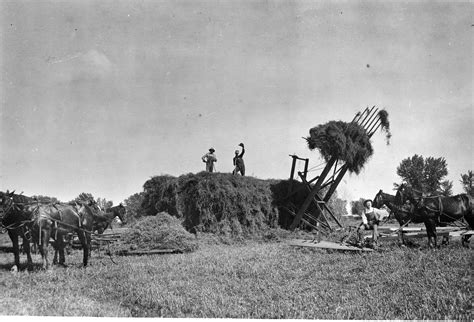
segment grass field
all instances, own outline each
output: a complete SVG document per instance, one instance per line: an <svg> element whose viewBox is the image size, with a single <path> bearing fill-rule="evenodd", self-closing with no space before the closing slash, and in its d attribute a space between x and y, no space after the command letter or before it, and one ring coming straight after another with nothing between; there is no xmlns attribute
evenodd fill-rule
<svg viewBox="0 0 474 322"><path fill-rule="evenodd" d="M77 250L67 257L68 268L54 267L48 271L39 270L40 256L35 254L35 271L31 273L23 270L15 274L8 272L14 260L12 253L0 253L0 315L145 317L251 318L320 319L457 319L472 320L472 249L461 248L459 240L437 250L429 250L422 247L398 248L394 242L382 242L382 250L370 253L345 253L288 246L285 240L275 240L271 242L250 242L228 245L202 242L198 251L188 254L129 257L108 256L103 253L94 252L91 259L92 267L81 268L81 252ZM415 244L426 245L426 239L415 240Z"/></svg>

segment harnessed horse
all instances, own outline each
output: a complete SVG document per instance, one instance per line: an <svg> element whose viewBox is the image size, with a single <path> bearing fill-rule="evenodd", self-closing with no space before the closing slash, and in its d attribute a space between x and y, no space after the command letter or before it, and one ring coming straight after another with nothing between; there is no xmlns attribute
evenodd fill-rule
<svg viewBox="0 0 474 322"><path fill-rule="evenodd" d="M13 244L15 257L15 265L19 266L19 257L18 236L21 235L20 227L26 227L34 240L38 243L42 259L42 265L46 270L49 266L48 255L48 248L50 237L55 240L53 245L59 253L59 264L65 265L64 248L64 235L70 232L76 232L81 242L84 251L83 260L83 265L86 266L88 262L89 248L87 243L85 231L83 228L84 223L74 207L70 205L62 204L45 204L24 196L16 195L13 193L1 194L1 203L4 215L2 220L2 224L8 231ZM28 268L32 266L28 235L23 231L22 237L24 238L25 251L28 257Z"/></svg>
<svg viewBox="0 0 474 322"><path fill-rule="evenodd" d="M14 257L14 265L13 270L18 269L20 265L20 253L18 237L22 237L24 246L25 244L24 250L27 256L27 264L28 270L32 270L32 260L30 248L30 241L32 237L31 230L33 222L33 217L32 213L26 210L26 206L35 202L33 199L25 196L16 194L13 192L6 191L8 192L0 192L0 204L2 211L0 224L2 228L7 230L9 236L12 242Z"/></svg>
<svg viewBox="0 0 474 322"><path fill-rule="evenodd" d="M405 240L401 228L404 226L410 222L410 214L401 209L401 207L395 203L395 196L385 193L381 189L376 195L373 200L373 207L380 208L385 205L389 208L391 212L391 217L395 217L400 226L400 228L398 231L398 239L400 245L405 245Z"/></svg>
<svg viewBox="0 0 474 322"><path fill-rule="evenodd" d="M415 206L414 216L421 218L425 224L428 237L428 246L432 248L432 239L434 239L434 246L437 247L437 243L436 226L445 226L448 224L460 223L464 219L470 228L474 230L473 198L466 194L461 194L449 197L439 196L423 196L423 193L405 184L401 184L397 192L396 201L402 203L406 200L410 200ZM462 240L463 247L469 242L470 236L465 236Z"/></svg>
<svg viewBox="0 0 474 322"><path fill-rule="evenodd" d="M93 229L91 230L99 232L97 234L102 234L109 226L116 216L119 218L123 224L126 224L125 216L126 212L126 208L121 204L117 206L112 207L108 209L104 212L96 212L95 215Z"/></svg>

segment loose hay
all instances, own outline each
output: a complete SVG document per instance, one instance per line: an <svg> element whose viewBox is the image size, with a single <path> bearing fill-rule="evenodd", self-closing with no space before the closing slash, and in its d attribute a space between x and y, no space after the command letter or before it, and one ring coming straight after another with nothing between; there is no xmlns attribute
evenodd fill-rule
<svg viewBox="0 0 474 322"><path fill-rule="evenodd" d="M186 231L181 224L181 220L172 216L165 212L161 212L154 216L148 216L140 219L129 229L123 233L120 242L117 246L118 251L125 251L136 250L145 251L169 249L175 249L184 252L190 252L194 251L198 248L198 244L194 235Z"/></svg>
<svg viewBox="0 0 474 322"><path fill-rule="evenodd" d="M154 177L147 181L144 186L146 201L143 206L150 213L164 211L168 209L174 209L175 217L184 218L184 225L190 232L205 232L216 233L231 236L237 236L254 235L265 229L278 227L278 210L273 198L271 184L277 181L257 179L250 177L235 176L231 174L202 172L195 174L188 174L175 178L168 176L160 176Z"/></svg>
<svg viewBox="0 0 474 322"><path fill-rule="evenodd" d="M360 125L338 121L329 121L331 122L314 127L309 130L310 135L306 139L308 146L310 150L318 149L318 150L327 162L334 157L346 162L349 171L358 174L373 153L373 149L369 138L365 130Z"/></svg>
<svg viewBox="0 0 474 322"><path fill-rule="evenodd" d="M320 153L327 162L334 157L344 161L347 165L349 171L358 174L373 153L373 149L368 134L364 128L356 123L348 123L341 121L329 121L331 122L314 127L309 130L309 136L305 138L310 150L318 149ZM391 136L388 118L388 112L385 110L379 110L378 116L382 130L386 133L387 145Z"/></svg>

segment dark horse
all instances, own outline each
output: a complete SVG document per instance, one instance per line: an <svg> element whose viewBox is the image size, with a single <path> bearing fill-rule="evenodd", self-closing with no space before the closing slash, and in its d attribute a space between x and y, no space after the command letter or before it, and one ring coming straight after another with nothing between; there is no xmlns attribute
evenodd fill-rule
<svg viewBox="0 0 474 322"><path fill-rule="evenodd" d="M20 254L18 238L21 237L25 246L24 249L27 255L27 262L28 270L32 270L32 261L30 249L30 241L32 237L32 232L31 232L33 221L33 216L31 212L26 211L27 206L34 202L34 200L28 197L10 192L0 192L0 200L1 214L0 221L2 229L6 229L13 245L14 261L13 271L19 269L20 265Z"/></svg>
<svg viewBox="0 0 474 322"><path fill-rule="evenodd" d="M104 214L93 200L88 202L75 202L75 208L79 216L81 223L81 227L85 237L89 258L90 258L92 249L91 244L92 235L97 231L98 234L102 234L107 228L115 217L119 217L122 222L126 224L125 219L126 208L121 204L117 206L109 208ZM60 247L55 247L56 249L54 256L53 263L57 262L58 253L59 254L61 263L61 255L64 259L64 251L60 251L65 248L62 246ZM74 235L70 234L69 238ZM69 243L72 243L71 238Z"/></svg>
<svg viewBox="0 0 474 322"><path fill-rule="evenodd" d="M398 239L400 245L405 245L404 237L402 231L401 227L407 224L409 221L410 214L403 212L400 206L395 203L395 196L385 193L381 189L376 195L373 200L373 206L379 209L385 205L389 208L391 212L390 217L394 216L400 225L400 229L398 231Z"/></svg>
<svg viewBox="0 0 474 322"><path fill-rule="evenodd" d="M119 218L123 224L126 224L125 217L126 212L126 208L121 204L117 205L106 210L106 212L98 211L95 212L93 229L94 233L96 230L98 234L102 234L109 226L116 216Z"/></svg>
<svg viewBox="0 0 474 322"><path fill-rule="evenodd" d="M437 247L437 243L436 226L443 226L464 220L466 221L470 229L474 229L473 198L466 194L461 194L454 196L447 197L441 196L435 196L425 197L422 192L415 189L403 183L398 189L395 199L397 204L402 204L408 199L415 205L414 214L414 218L421 218L425 225L428 238L428 246L432 248L432 239L434 239L434 246ZM469 242L470 235L462 238L463 247Z"/></svg>
<svg viewBox="0 0 474 322"><path fill-rule="evenodd" d="M10 193L5 193L1 195L1 203L3 211L3 216L2 225L8 230L13 243L15 258L15 265L19 265L19 257L18 236L24 237L24 244L28 259L28 266L31 267L31 259L28 234L32 236L34 242L38 243L42 259L42 264L45 269L49 267L48 254L48 248L50 237L55 240L53 245L60 255L59 264L65 265L64 250L64 236L68 233L73 232L77 233L82 245L84 251L83 262L83 266L87 265L89 252L85 233L83 227L83 221L74 207L66 204L50 204L41 203L31 198Z"/></svg>

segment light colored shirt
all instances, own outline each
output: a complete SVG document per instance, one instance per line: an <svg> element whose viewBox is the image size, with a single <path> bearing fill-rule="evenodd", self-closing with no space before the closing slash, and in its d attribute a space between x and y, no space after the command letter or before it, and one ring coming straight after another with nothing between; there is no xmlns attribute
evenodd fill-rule
<svg viewBox="0 0 474 322"><path fill-rule="evenodd" d="M368 219L367 215L371 213L373 213L375 217L378 221L380 221L388 217L389 217L389 215L388 211L384 209L380 209L372 207L370 209L364 208L363 212L361 216L364 224L368 224Z"/></svg>

